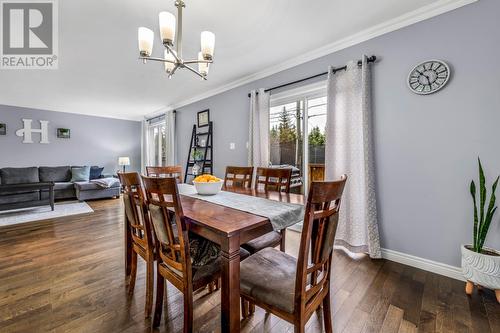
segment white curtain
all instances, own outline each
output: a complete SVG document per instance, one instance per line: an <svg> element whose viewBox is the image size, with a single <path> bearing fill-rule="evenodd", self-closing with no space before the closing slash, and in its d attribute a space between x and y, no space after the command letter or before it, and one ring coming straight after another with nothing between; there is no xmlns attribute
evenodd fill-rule
<svg viewBox="0 0 500 333"><path fill-rule="evenodd" d="M166 150L165 162L167 166L176 165L176 139L175 134L176 136L175 128L176 128L175 124L176 118L174 110L168 110L165 115L165 134L166 136L165 141L166 147L165 152Z"/></svg>
<svg viewBox="0 0 500 333"><path fill-rule="evenodd" d="M348 62L347 70L334 73L331 67L329 69L327 91L327 124L325 157L326 165L326 179L331 180L337 179L344 173L349 175L343 195L339 224L335 242L336 246L353 253L367 253L373 258L381 258L377 217L373 150L370 66L367 62L366 56L363 56L362 66L358 66L357 61Z"/></svg>
<svg viewBox="0 0 500 333"><path fill-rule="evenodd" d="M250 93L250 109L249 130L248 153L248 165L257 167L260 166L265 167L269 166L269 117L270 95L263 90L265 89L260 89L257 91L253 89Z"/></svg>

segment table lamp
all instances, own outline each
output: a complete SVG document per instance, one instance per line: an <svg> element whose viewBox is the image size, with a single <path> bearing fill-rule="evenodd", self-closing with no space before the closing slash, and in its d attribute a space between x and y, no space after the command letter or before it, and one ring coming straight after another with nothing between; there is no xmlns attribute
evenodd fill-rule
<svg viewBox="0 0 500 333"><path fill-rule="evenodd" d="M128 157L119 157L118 164L123 167L123 172L125 172L126 166L129 166L130 164L130 158Z"/></svg>

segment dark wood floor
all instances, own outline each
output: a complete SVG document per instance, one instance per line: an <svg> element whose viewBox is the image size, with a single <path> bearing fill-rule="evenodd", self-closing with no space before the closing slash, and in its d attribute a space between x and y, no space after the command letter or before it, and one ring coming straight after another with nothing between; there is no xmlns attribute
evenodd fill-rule
<svg viewBox="0 0 500 333"><path fill-rule="evenodd" d="M141 261L134 296L127 296L124 274L122 209L120 199L89 202L95 212L88 214L0 229L0 332L150 332L150 321L143 318L144 298L144 266ZM339 251L334 258L332 295L334 332L500 332L500 308L492 291L477 292L470 298L464 294L464 283L410 267L382 260L372 261L366 258L354 262ZM196 294L195 309L195 329L199 332L219 332L220 308L220 296L218 292L209 295L204 291ZM173 287L169 286L160 332L180 332L182 328L182 297ZM290 325L277 318L257 309L255 315L242 323L242 332L294 332ZM319 314L312 317L307 326L307 332L320 332L322 319ZM288 232L288 252L295 254L299 233Z"/></svg>

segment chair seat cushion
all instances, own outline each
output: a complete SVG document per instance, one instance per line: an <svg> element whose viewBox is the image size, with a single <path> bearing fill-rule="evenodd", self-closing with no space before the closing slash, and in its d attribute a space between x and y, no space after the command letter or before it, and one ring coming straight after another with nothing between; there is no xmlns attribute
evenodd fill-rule
<svg viewBox="0 0 500 333"><path fill-rule="evenodd" d="M281 239L281 234L275 230L264 235L250 241L241 246L251 253L255 253L265 248L270 247L274 247L278 245Z"/></svg>
<svg viewBox="0 0 500 333"><path fill-rule="evenodd" d="M208 264L200 266L192 266L193 282L196 286L196 282L216 275L220 273L221 267L221 258L219 257L212 262Z"/></svg>
<svg viewBox="0 0 500 333"><path fill-rule="evenodd" d="M265 248L240 263L240 289L242 294L269 305L273 306L289 313L294 313L294 300L297 260L293 257L285 253L273 248Z"/></svg>
<svg viewBox="0 0 500 333"><path fill-rule="evenodd" d="M209 263L199 266L192 265L193 283L195 285L197 281L206 279L220 273L222 263L220 255L216 259ZM249 252L242 248L240 248L240 260L244 260L250 256ZM182 272L179 271L170 267L168 268L173 271L180 276L182 276ZM167 265L163 264L164 265L168 267Z"/></svg>
<svg viewBox="0 0 500 333"><path fill-rule="evenodd" d="M240 257L240 261L241 261L247 258L251 255L250 252L245 249L241 247L240 248L239 253Z"/></svg>

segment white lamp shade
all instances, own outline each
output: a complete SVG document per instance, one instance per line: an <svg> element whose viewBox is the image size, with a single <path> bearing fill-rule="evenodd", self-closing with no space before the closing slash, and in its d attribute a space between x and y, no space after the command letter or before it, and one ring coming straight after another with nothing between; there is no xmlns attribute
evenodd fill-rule
<svg viewBox="0 0 500 333"><path fill-rule="evenodd" d="M213 58L215 42L215 36L212 32L208 31L205 31L201 32L201 51L203 55L203 56L206 60L210 60Z"/></svg>
<svg viewBox="0 0 500 333"><path fill-rule="evenodd" d="M159 18L160 36L163 42L168 41L166 42L173 43L175 36L175 31L176 19L174 15L172 13L164 11L159 13Z"/></svg>
<svg viewBox="0 0 500 333"><path fill-rule="evenodd" d="M198 63L198 71L203 75L207 75L209 70L209 64L207 63ZM198 60L203 61L201 60L205 60L201 51L200 53L199 51L198 56Z"/></svg>
<svg viewBox="0 0 500 333"><path fill-rule="evenodd" d="M175 66L175 64L170 62L164 62L165 70L167 73L171 73ZM172 53L171 53L167 50L165 50L164 53L164 58L165 60L169 60L173 62L175 62L175 58Z"/></svg>
<svg viewBox="0 0 500 333"><path fill-rule="evenodd" d="M146 56L150 56L152 53L154 35L153 31L147 28L143 27L139 27L138 30L138 44L141 55Z"/></svg>
<svg viewBox="0 0 500 333"><path fill-rule="evenodd" d="M118 164L121 166L126 166L130 165L130 158L128 157L119 157Z"/></svg>

